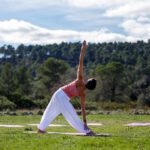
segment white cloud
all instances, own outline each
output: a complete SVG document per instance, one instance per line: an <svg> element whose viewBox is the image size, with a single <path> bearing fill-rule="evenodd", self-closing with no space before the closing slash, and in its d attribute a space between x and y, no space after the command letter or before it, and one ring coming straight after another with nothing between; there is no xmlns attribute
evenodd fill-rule
<svg viewBox="0 0 150 150"><path fill-rule="evenodd" d="M123 22L122 25L122 26L126 32L127 32L129 36L137 37L137 38L145 40L149 38L150 36L150 22L148 23L144 23L144 24L141 22L134 20L127 20Z"/></svg>
<svg viewBox="0 0 150 150"><path fill-rule="evenodd" d="M69 6L79 8L88 8L86 9L93 8L91 9L100 8L110 8L115 7L113 8L124 5L128 3L134 3L136 4L142 1L142 0L108 0L33 0L29 1L25 0L1 0L1 3L0 8L3 9L20 10L37 9L46 7L57 6L65 7ZM143 0L144 2L149 0Z"/></svg>
<svg viewBox="0 0 150 150"><path fill-rule="evenodd" d="M129 0L113 0L114 1L110 0L66 0L70 6L81 8L97 8L97 7L101 8L105 8L119 5L124 4L127 2L129 2L129 1ZM134 0L130 0L131 2L132 1Z"/></svg>
<svg viewBox="0 0 150 150"><path fill-rule="evenodd" d="M138 17L137 20L138 21L142 23L150 23L150 18L148 17Z"/></svg>
<svg viewBox="0 0 150 150"><path fill-rule="evenodd" d="M60 5L59 6L65 5L66 6L67 5L75 7L83 7L81 8L85 7L86 8L98 6L100 7L112 5L112 1L110 0L87 0L89 1L85 0L34 0L30 1L24 0L1 0L1 3L0 8L2 8L6 9L8 7L14 9L21 9L21 8L25 9L36 8L41 7L54 6L58 5L56 6ZM122 1L120 0L114 0L113 3L114 4L118 3L122 3ZM20 8L18 7L22 7Z"/></svg>
<svg viewBox="0 0 150 150"><path fill-rule="evenodd" d="M2 41L6 43L12 43L16 44L20 43L29 44L43 44L57 42L63 41L65 39L62 34L61 31L54 31L43 28L36 26L24 21L19 21L14 19L10 19L12 20L2 21L0 23L0 36L2 37L1 40Z"/></svg>
<svg viewBox="0 0 150 150"><path fill-rule="evenodd" d="M98 31L86 32L80 32L72 30L50 30L36 26L24 21L21 21L13 19L11 20L1 21L0 24L0 32L1 42L14 44L18 44L22 43L27 44L40 44L59 43L63 41L66 42L82 41L85 39L90 42L94 42L115 41L124 41L125 39L124 35L113 33L105 29L102 29Z"/></svg>
<svg viewBox="0 0 150 150"><path fill-rule="evenodd" d="M1 1L0 8L1 10L14 11L22 11L26 10L37 9L37 10L41 8L45 8L57 6L61 6L67 1L65 0L1 0L0 3Z"/></svg>
<svg viewBox="0 0 150 150"><path fill-rule="evenodd" d="M110 17L123 17L127 18L128 17L132 18L140 16L149 16L150 14L150 1L148 0L139 1L141 0L134 1L134 0L132 1L128 1L128 3L123 4L125 5L119 5L118 7L110 8L112 9L107 9L105 13L105 16Z"/></svg>
<svg viewBox="0 0 150 150"><path fill-rule="evenodd" d="M126 41L147 40L150 36L150 0L33 0L29 1L21 0L1 0L0 9L1 14L9 14L7 18L13 17L8 12L12 11L17 11L18 15L14 12L13 12L14 16L20 16L17 18L22 18L22 20L17 20L15 19L0 21L0 43L11 43L18 44L22 43L27 44L38 44L59 43L63 41L67 42L70 41L81 41L85 39L91 42L99 42L122 41ZM49 19L49 24L54 21L54 25L61 25L58 27L67 28L68 30L57 29L58 30L52 30L40 27L33 24L34 19L36 20L36 23L44 23L43 18L47 21ZM38 10L42 13L41 9L44 9L48 13L40 16ZM24 15L26 20L31 20L32 24L24 21ZM110 28L106 30L101 29L105 27ZM25 15L28 11L29 16ZM36 17L32 20L32 16ZM58 12L55 12L55 7ZM81 30L76 32L76 29ZM6 17L0 17L4 19ZM51 27L56 29L57 27ZM82 29L86 29L83 32ZM35 15L38 14L38 16Z"/></svg>
<svg viewBox="0 0 150 150"><path fill-rule="evenodd" d="M118 5L114 7L106 9L104 15L106 17L115 18L115 19L117 18L121 20L120 22L121 26L126 34L127 35L126 38L127 41L133 41L142 40L147 41L150 37L150 1L148 0L130 0L123 4L125 5Z"/></svg>

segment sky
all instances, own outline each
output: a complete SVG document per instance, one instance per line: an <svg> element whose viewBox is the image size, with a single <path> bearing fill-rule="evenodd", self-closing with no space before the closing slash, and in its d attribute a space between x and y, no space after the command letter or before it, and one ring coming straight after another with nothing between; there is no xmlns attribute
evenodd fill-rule
<svg viewBox="0 0 150 150"><path fill-rule="evenodd" d="M41 45L57 43L66 42L77 42L85 40L92 43L105 42L126 42L135 42L139 40L142 40L146 42L150 39L150 0L30 0L0 0L0 46L7 44L16 45L23 44L27 45L32 44L41 44Z"/></svg>

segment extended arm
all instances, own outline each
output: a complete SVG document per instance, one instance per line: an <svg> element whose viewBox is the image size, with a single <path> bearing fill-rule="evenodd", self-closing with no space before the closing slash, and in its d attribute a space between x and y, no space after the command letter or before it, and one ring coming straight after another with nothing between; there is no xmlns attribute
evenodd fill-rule
<svg viewBox="0 0 150 150"><path fill-rule="evenodd" d="M84 125L84 129L92 132L89 133L94 133L88 128L87 123L86 116L85 101L85 86L83 78L83 61L84 57L87 47L86 41L84 41L82 45L79 59L79 64L77 72L77 85L79 92L79 94L81 98L81 106L82 114Z"/></svg>
<svg viewBox="0 0 150 150"><path fill-rule="evenodd" d="M84 41L82 45L79 59L79 64L77 72L77 78L78 80L82 80L83 78L83 61L84 57L87 47L86 41Z"/></svg>
<svg viewBox="0 0 150 150"><path fill-rule="evenodd" d="M83 96L81 98L81 106L83 119L84 127L84 129L90 131L89 134L94 134L94 133L87 125L86 115L85 104L85 96L83 93Z"/></svg>
<svg viewBox="0 0 150 150"><path fill-rule="evenodd" d="M83 121L86 125L86 117L85 102L85 91L84 91L85 89L83 79L83 61L84 57L87 47L86 41L83 41L80 54L79 60L79 64L77 72L77 78L78 82L77 83L77 87L78 87L81 99L81 105L83 120Z"/></svg>
<svg viewBox="0 0 150 150"><path fill-rule="evenodd" d="M89 132L88 131L87 135L95 135L95 134L87 125L86 115L85 104L85 95L83 94L81 98L81 106L83 119L84 125L84 130L88 130Z"/></svg>
<svg viewBox="0 0 150 150"><path fill-rule="evenodd" d="M81 107L83 119L84 124L86 125L87 123L86 116L85 103L85 97L84 93L81 97Z"/></svg>

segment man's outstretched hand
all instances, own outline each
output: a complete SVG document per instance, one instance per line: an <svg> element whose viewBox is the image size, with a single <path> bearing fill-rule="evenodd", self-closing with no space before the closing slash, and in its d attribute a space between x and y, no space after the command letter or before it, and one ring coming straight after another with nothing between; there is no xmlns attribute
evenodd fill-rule
<svg viewBox="0 0 150 150"><path fill-rule="evenodd" d="M85 52L88 46L86 41L84 40L82 44L81 50L84 52L85 55Z"/></svg>
<svg viewBox="0 0 150 150"><path fill-rule="evenodd" d="M91 136L96 135L87 125L88 124L84 124L84 130L88 130L90 132L86 133L87 136Z"/></svg>

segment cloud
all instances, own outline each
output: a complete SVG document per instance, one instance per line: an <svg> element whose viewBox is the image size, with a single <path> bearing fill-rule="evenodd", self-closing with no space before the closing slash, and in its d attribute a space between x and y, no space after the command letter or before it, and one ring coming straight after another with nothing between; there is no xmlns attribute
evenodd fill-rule
<svg viewBox="0 0 150 150"><path fill-rule="evenodd" d="M21 43L28 44L44 44L48 43L59 42L63 40L63 36L62 36L61 32L56 31L54 34L54 31L43 28L37 26L21 20L10 19L12 20L1 21L0 24L0 36L2 37L1 40L2 41L5 43L12 43L17 44Z"/></svg>
<svg viewBox="0 0 150 150"><path fill-rule="evenodd" d="M124 41L126 37L120 34L112 33L107 29L102 29L98 31L85 32L81 32L73 30L51 30L34 25L24 21L20 20L10 19L12 20L1 21L0 24L0 32L1 42L5 43L20 44L20 43L27 44L42 44L59 43L63 41L65 42L69 42L82 41L85 39L90 42L100 42L109 41L107 42L114 41Z"/></svg>
<svg viewBox="0 0 150 150"><path fill-rule="evenodd" d="M35 9L37 10L43 8L47 8L57 6L63 6L61 5L65 4L66 0L53 0L55 1L51 0L30 0L32 1L24 0L1 0L0 10L1 8L1 10L14 11L18 11L31 10Z"/></svg>
<svg viewBox="0 0 150 150"><path fill-rule="evenodd" d="M140 18L141 20L136 20L138 21L134 20L127 20L122 23L122 26L126 32L127 32L129 36L133 36L138 38L141 39L145 39L145 40L149 38L150 36L150 22L146 23L143 23L143 22L142 18ZM142 22L140 21L142 20Z"/></svg>
<svg viewBox="0 0 150 150"><path fill-rule="evenodd" d="M150 23L150 18L146 17L138 17L137 20L138 21L142 23Z"/></svg>
<svg viewBox="0 0 150 150"><path fill-rule="evenodd" d="M150 1L146 0L141 1L139 0L136 1L132 0L133 1L128 1L128 3L123 4L125 5L120 5L117 7L111 8L106 10L105 15L107 17L121 17L128 18L126 17L134 18L140 16L149 16L150 14Z"/></svg>
<svg viewBox="0 0 150 150"><path fill-rule="evenodd" d="M90 11L91 10L100 9L100 12L104 11L104 15L107 17L123 17L135 14L137 16L142 13L143 15L148 14L150 15L150 1L148 0L104 0L60 0L33 0L29 1L25 0L1 0L0 10L11 11L20 11L36 9L37 10L44 9L60 7L60 12L62 8L66 8L75 10L78 9L83 10L85 9Z"/></svg>
<svg viewBox="0 0 150 150"><path fill-rule="evenodd" d="M136 3L136 4L140 2L141 0L107 0L73 0L34 0L30 1L24 0L1 0L1 4L0 7L1 9L5 9L10 10L8 9L15 10L25 10L34 9L45 8L57 6L66 7L72 7L89 9L102 8L110 8L115 7L113 8L124 5L128 3ZM147 1L149 0L143 0L143 2Z"/></svg>
<svg viewBox="0 0 150 150"><path fill-rule="evenodd" d="M13 19L5 20L5 16L2 15L3 21L0 21L0 43L11 43L18 44L22 43L27 44L40 44L59 43L63 41L68 42L81 41L85 39L91 42L103 42L126 41L133 41L142 40L146 41L150 36L150 0L87 0L48 0L34 0L30 1L20 0L1 0L0 10L1 14L7 15L8 14L7 18L22 18L21 20ZM36 23L44 25L49 28L45 28L35 25ZM44 24L44 21L48 22L48 24ZM51 30L51 28L55 29L57 30ZM23 20L29 20L27 22ZM13 13L9 12L13 11Z"/></svg>
<svg viewBox="0 0 150 150"><path fill-rule="evenodd" d="M121 0L112 0L114 1L110 0L87 0L89 1L85 0L66 0L69 5L73 7L84 8L89 8L87 9L92 8L106 8L119 5L125 4L125 3L130 1L128 0L123 0L125 1ZM132 1L134 0L130 0Z"/></svg>

